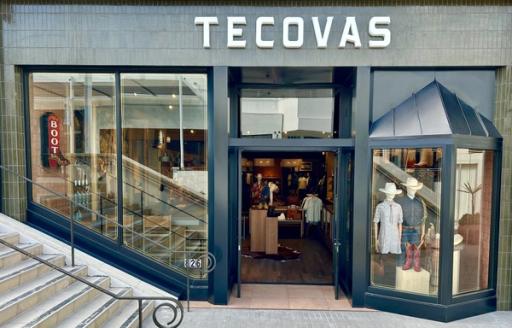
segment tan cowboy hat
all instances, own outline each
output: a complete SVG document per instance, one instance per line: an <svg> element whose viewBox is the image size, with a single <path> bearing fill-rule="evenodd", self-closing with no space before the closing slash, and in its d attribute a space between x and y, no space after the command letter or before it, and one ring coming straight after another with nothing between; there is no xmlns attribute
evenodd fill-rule
<svg viewBox="0 0 512 328"><path fill-rule="evenodd" d="M423 183L419 182L417 179L409 177L404 184L403 182L402 185L408 188L410 188L418 190L422 188L423 187Z"/></svg>
<svg viewBox="0 0 512 328"><path fill-rule="evenodd" d="M385 186L385 188L379 188L379 191L388 194L394 194L396 195L402 193L402 190L396 188L396 187L395 183L386 183Z"/></svg>

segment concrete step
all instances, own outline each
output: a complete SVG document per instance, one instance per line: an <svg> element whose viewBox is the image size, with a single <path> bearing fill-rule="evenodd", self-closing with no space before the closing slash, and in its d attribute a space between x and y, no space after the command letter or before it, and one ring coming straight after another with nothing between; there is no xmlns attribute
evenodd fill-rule
<svg viewBox="0 0 512 328"><path fill-rule="evenodd" d="M101 327L104 328L118 327L121 328L137 328L138 326L139 315L138 314L138 301L130 301L127 305L123 307L117 312L113 315L111 319L105 322ZM154 308L154 301L143 301L142 306L142 320L144 323L144 319L152 315L152 311Z"/></svg>
<svg viewBox="0 0 512 328"><path fill-rule="evenodd" d="M0 269L15 265L21 261L27 259L28 257L17 251L13 249L9 248L5 248L2 250L0 250ZM22 249L27 252L34 255L38 255L42 254L43 246L38 243L28 243L24 244L19 244L15 246Z"/></svg>
<svg viewBox="0 0 512 328"><path fill-rule="evenodd" d="M103 294L101 292L83 283L77 281L65 289L28 310L23 312L11 321L7 322L5 326L10 327L52 328L59 326L59 323L65 320L70 316L79 311L90 302L92 302ZM99 286L106 289L110 288L110 278L103 276L87 276L86 280Z"/></svg>
<svg viewBox="0 0 512 328"><path fill-rule="evenodd" d="M19 243L19 233L15 232L3 232L1 233L0 234L0 239L4 240L7 242L15 245ZM6 248L7 246L0 244L0 250L2 250Z"/></svg>
<svg viewBox="0 0 512 328"><path fill-rule="evenodd" d="M34 259L27 259L13 266L0 270L0 293L3 293L30 281L53 269L46 265ZM41 258L55 265L62 267L65 265L65 255L57 255L45 254L38 256Z"/></svg>
<svg viewBox="0 0 512 328"><path fill-rule="evenodd" d="M22 312L32 307L56 294L76 281L75 279L58 271L51 271L39 278L24 284L6 293L0 295L0 324L1 324L13 318ZM66 267L65 270L79 276L87 276L87 266L78 266L76 267Z"/></svg>
<svg viewBox="0 0 512 328"><path fill-rule="evenodd" d="M102 293L100 295L88 304L80 309L75 313L59 324L59 327L94 328L100 327L116 313L121 308L128 304L129 301L125 300L119 300ZM132 296L132 288L109 288L110 291L118 296Z"/></svg>

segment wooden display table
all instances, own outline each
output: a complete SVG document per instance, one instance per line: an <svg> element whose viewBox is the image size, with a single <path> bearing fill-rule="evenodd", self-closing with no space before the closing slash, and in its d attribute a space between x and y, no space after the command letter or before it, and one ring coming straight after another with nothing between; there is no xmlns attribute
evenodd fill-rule
<svg viewBox="0 0 512 328"><path fill-rule="evenodd" d="M265 253L268 254L278 254L278 218L276 217L266 217L265 223L266 227L265 242Z"/></svg>
<svg viewBox="0 0 512 328"><path fill-rule="evenodd" d="M266 225L267 210L251 209L249 211L249 217L250 239L250 248L251 252L264 252L266 247L266 242L265 238L266 232Z"/></svg>

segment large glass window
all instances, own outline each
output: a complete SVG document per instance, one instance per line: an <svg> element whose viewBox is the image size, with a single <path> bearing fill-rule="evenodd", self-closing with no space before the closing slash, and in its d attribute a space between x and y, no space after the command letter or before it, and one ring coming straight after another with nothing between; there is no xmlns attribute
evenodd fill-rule
<svg viewBox="0 0 512 328"><path fill-rule="evenodd" d="M252 137L277 139L294 138L332 138L335 133L334 128L334 93L332 89L242 89L240 104L241 108L240 131L241 137Z"/></svg>
<svg viewBox="0 0 512 328"><path fill-rule="evenodd" d="M456 183L455 196L455 239L453 287L453 293L456 294L474 291L487 288L490 250L490 236L493 183L493 151L488 151L459 148L457 152Z"/></svg>
<svg viewBox="0 0 512 328"><path fill-rule="evenodd" d="M72 216L76 221L115 239L117 231L115 224L117 220L116 157L115 108L114 74L54 73L31 73L29 77L32 179L43 187L33 184L33 201L67 217ZM68 199L100 214L99 216L72 204ZM61 197L50 191L65 195Z"/></svg>
<svg viewBox="0 0 512 328"><path fill-rule="evenodd" d="M202 278L206 277L207 253L207 156L207 78L205 74L149 74L139 73L121 74L122 150L116 148L116 105L115 74L63 73L33 73L29 75L30 98L32 178L44 188L33 185L33 201L112 238L117 238L118 217L123 216L123 243L161 262ZM122 201L123 213L117 213L118 197L117 153L122 151ZM188 263L202 268L186 268ZM84 207L74 206L69 200ZM62 195L55 195L50 190Z"/></svg>
<svg viewBox="0 0 512 328"><path fill-rule="evenodd" d="M442 148L397 148L395 149L373 149L373 158L371 216L372 232L371 271L371 285L384 287L422 295L437 295L439 278L440 215L441 177Z"/></svg>
<svg viewBox="0 0 512 328"><path fill-rule="evenodd" d="M164 263L184 269L184 259L204 257L207 250L206 240L207 233L207 79L205 74L134 74L121 74L123 150L122 148L124 225L131 228L125 232L125 244L138 250Z"/></svg>

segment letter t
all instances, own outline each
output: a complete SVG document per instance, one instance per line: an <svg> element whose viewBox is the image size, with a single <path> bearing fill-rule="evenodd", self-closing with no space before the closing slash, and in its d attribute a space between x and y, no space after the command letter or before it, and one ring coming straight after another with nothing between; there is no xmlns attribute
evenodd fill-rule
<svg viewBox="0 0 512 328"><path fill-rule="evenodd" d="M203 48L210 48L210 25L218 25L218 18L215 16L211 16L209 17L195 17L194 21L195 25L203 25Z"/></svg>

